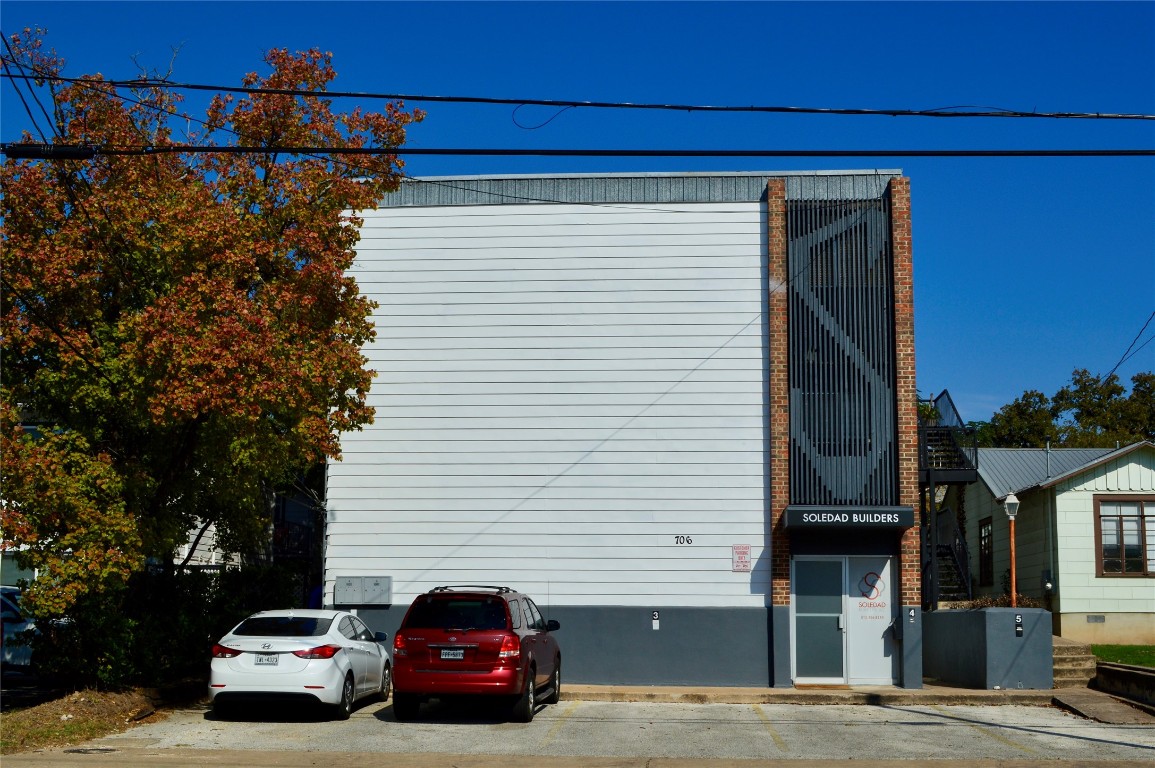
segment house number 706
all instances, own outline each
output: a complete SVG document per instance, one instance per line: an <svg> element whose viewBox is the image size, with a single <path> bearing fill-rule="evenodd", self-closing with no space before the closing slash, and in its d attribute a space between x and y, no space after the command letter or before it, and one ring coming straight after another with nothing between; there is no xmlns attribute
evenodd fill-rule
<svg viewBox="0 0 1155 768"><path fill-rule="evenodd" d="M675 535L675 545L688 545L692 544L692 537L685 535Z"/></svg>

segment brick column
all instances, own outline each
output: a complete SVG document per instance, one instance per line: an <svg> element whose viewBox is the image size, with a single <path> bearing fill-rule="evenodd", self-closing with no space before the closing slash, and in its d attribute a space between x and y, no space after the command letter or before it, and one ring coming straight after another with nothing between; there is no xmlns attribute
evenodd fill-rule
<svg viewBox="0 0 1155 768"><path fill-rule="evenodd" d="M790 544L788 534L783 526L785 509L789 501L789 421L787 251L786 210L786 179L769 179L767 190L768 224L768 332L769 376L768 385L769 419L769 460L770 496L768 500L771 526L771 599L774 606L788 606L790 602Z"/></svg>
<svg viewBox="0 0 1155 768"><path fill-rule="evenodd" d="M913 277L912 240L909 177L891 179L889 187L894 268L895 325L899 464L899 483L900 503L916 510L916 525L904 533L901 543L901 586L902 604L910 606L921 605L921 553L918 514L919 507L917 393L915 372Z"/></svg>

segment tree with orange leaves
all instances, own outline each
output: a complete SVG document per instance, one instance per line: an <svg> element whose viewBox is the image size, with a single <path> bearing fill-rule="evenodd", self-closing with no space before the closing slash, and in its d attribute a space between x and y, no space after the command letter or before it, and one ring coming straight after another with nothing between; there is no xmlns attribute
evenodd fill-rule
<svg viewBox="0 0 1155 768"><path fill-rule="evenodd" d="M81 596L121 585L149 559L166 564L199 524L213 522L222 545L240 551L267 536L271 495L314 465L339 456L339 432L357 429L373 419L365 397L372 377L360 349L373 335L370 304L347 273L358 237L357 215L399 185L402 163L393 153L422 112L389 102L382 112L334 110L324 91L335 76L329 53L273 50L264 57L269 72L244 76L244 96L215 96L201 121L179 113L180 98L152 80L124 89L97 75L62 81L63 61L42 47L43 33L26 30L10 37L11 64L52 90L55 143L103 147L92 159L6 160L0 172L3 189L2 350L2 532L6 545L19 547L24 564L40 571L25 600L41 614L64 613ZM377 150L374 154L290 154L283 147ZM210 146L221 151L180 152L180 145ZM178 142L177 132L196 129Z"/></svg>

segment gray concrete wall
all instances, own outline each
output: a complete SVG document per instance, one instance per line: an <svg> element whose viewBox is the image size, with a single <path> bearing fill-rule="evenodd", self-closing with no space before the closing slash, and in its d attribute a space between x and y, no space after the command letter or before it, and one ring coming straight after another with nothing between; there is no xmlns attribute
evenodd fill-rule
<svg viewBox="0 0 1155 768"><path fill-rule="evenodd" d="M923 616L923 663L925 675L946 684L979 689L1049 689L1053 687L1053 663L1050 613L1041 609L1009 608L958 611L948 610L930 612Z"/></svg>
<svg viewBox="0 0 1155 768"><path fill-rule="evenodd" d="M539 605L546 617L562 623L557 638L562 650L564 682L588 684L690 685L770 687L771 683L770 609L671 607L621 607L565 606L549 608ZM360 607L357 612L374 631L388 631L391 642L408 606ZM653 627L653 611L659 611L658 630ZM785 663L789 670L788 648Z"/></svg>
<svg viewBox="0 0 1155 768"><path fill-rule="evenodd" d="M1096 675L1092 682L1092 688L1141 703L1149 707L1155 707L1155 669L1145 667L1099 662Z"/></svg>

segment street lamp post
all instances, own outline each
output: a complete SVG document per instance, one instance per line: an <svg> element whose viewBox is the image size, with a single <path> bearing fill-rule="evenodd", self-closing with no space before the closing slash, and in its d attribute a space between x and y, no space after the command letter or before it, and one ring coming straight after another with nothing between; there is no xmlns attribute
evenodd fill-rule
<svg viewBox="0 0 1155 768"><path fill-rule="evenodd" d="M1009 522L1010 566L1010 578L1011 608L1017 607L1016 560L1015 535L1015 519L1020 502L1012 491L1005 497L1004 506Z"/></svg>

